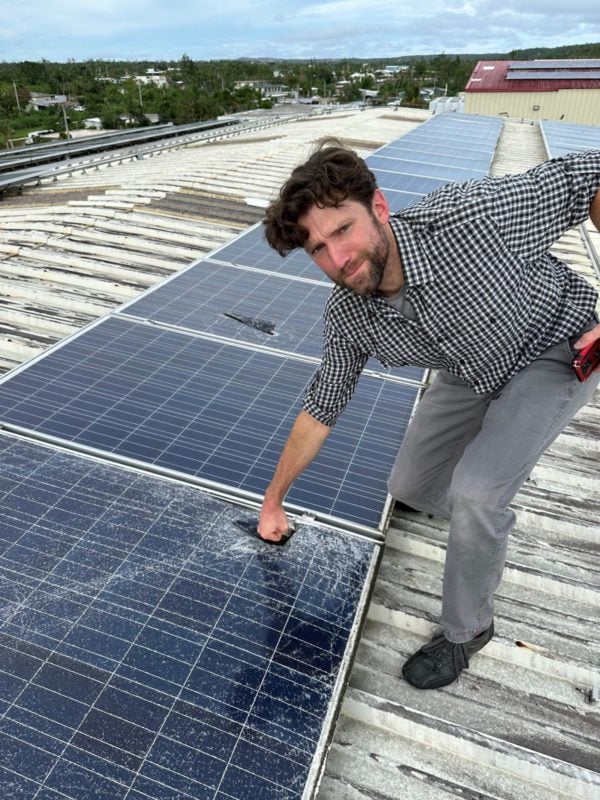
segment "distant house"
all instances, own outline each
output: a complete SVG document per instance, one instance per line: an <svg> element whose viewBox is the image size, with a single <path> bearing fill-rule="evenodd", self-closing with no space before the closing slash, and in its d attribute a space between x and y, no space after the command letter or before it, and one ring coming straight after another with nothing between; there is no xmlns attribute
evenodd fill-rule
<svg viewBox="0 0 600 800"><path fill-rule="evenodd" d="M276 100L282 100L291 96L291 90L286 85L274 84L269 81L261 80L241 80L235 82L235 88L240 89L246 87L254 88L260 91L262 98Z"/></svg>
<svg viewBox="0 0 600 800"><path fill-rule="evenodd" d="M510 61L479 61L476 66L465 88L465 112L493 116L499 115L513 118L562 120L582 124L600 125L600 59L563 59L558 60Z"/></svg>
<svg viewBox="0 0 600 800"><path fill-rule="evenodd" d="M394 76L401 72L405 72L409 70L409 65L386 65L382 71L384 75L389 76Z"/></svg>
<svg viewBox="0 0 600 800"><path fill-rule="evenodd" d="M159 87L163 88L167 86L169 82L169 79L166 71L158 70L154 68L148 68L144 75L135 76L134 79L138 84L143 85L153 84Z"/></svg>
<svg viewBox="0 0 600 800"><path fill-rule="evenodd" d="M60 95L55 95L43 93L31 92L31 96L26 110L35 110L37 111L56 106L61 106L69 102L67 95L59 94Z"/></svg>

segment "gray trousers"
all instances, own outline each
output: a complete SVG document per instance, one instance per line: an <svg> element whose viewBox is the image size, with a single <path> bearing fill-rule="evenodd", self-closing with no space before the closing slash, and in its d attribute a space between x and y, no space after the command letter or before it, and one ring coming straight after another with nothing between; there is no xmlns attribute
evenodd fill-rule
<svg viewBox="0 0 600 800"><path fill-rule="evenodd" d="M445 562L442 604L442 624L445 635L453 642L467 641L490 625L494 612L494 593L501 579L505 563L508 533L515 523L515 515L509 505L540 456L582 406L590 400L600 380L600 375L594 375L582 384L577 380L570 366L573 355L570 343L578 336L549 349L515 376L499 392L478 396L459 378L440 371L424 395L409 426L391 474L388 487L392 496L422 511L449 518L449 537Z"/></svg>

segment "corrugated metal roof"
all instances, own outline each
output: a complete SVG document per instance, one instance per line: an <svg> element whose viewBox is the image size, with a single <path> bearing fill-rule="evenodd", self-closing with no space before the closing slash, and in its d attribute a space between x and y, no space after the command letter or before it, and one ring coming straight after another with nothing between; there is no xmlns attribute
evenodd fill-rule
<svg viewBox="0 0 600 800"><path fill-rule="evenodd" d="M596 396L540 461L517 500L518 522L511 540L508 566L498 597L497 637L475 658L458 683L436 692L419 692L399 678L402 661L434 631L439 610L446 524L421 514L392 516L383 559L318 795L318 800L441 800L456 796L469 800L558 800L565 797L600 800L600 703L591 701L600 681L600 503L597 492L600 445L600 397ZM329 134L347 138L364 155L416 125L419 117L371 109L282 124L266 132L207 146L185 148L152 158L79 174L25 192L21 197L0 201L0 362L6 369L236 235L256 212L256 202L273 194L295 164L305 158L314 141ZM537 126L506 122L493 166L494 173L520 172L546 157ZM598 281L580 231L575 229L560 240L553 251L587 276ZM600 249L600 234L591 233L592 242Z"/></svg>
<svg viewBox="0 0 600 800"><path fill-rule="evenodd" d="M544 69L540 69L539 77L526 79L512 80L507 77L512 65L521 62L501 61L479 61L476 65L465 88L465 92L542 92L557 91L563 89L600 89L600 78L585 77L586 68L577 71L582 73L580 77L566 77L561 79L554 77L543 78ZM555 72L556 67L548 71Z"/></svg>

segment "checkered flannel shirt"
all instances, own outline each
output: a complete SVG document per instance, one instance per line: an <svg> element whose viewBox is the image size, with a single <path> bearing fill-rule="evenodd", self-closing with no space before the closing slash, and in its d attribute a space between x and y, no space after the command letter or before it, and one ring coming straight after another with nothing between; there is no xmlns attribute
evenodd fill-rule
<svg viewBox="0 0 600 800"><path fill-rule="evenodd" d="M431 193L417 204L394 215L389 222L398 244L404 274L406 298L415 311L416 320L407 319L379 295L358 296L343 288L335 286L325 308L324 352L321 364L303 398L303 410L331 427L353 394L360 373L371 355L385 366L412 365L445 370L464 379L478 395L494 392L551 346L577 333L593 316L597 297L594 289L547 250L566 231L587 219L591 202L600 188L600 149L551 160L522 174L449 184Z"/></svg>

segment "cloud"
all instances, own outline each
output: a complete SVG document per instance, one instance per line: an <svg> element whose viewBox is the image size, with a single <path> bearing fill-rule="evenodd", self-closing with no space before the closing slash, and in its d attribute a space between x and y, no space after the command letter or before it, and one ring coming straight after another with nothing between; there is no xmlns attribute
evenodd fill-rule
<svg viewBox="0 0 600 800"><path fill-rule="evenodd" d="M0 54L4 60L131 59L178 59L184 52L196 59L270 56L274 58L377 58L414 54L507 52L520 48L600 41L600 3L596 0L575 0L569 4L553 0L506 0L501 4L491 0L431 0L425 5L406 0L223 0L217 3L194 4L180 0L80 0L79 4L69 0L21 0L16 12L13 0L0 0Z"/></svg>

